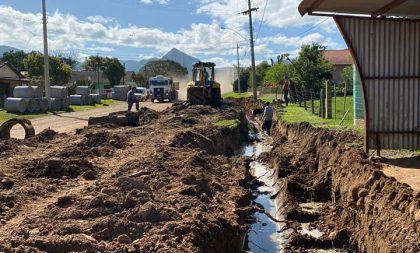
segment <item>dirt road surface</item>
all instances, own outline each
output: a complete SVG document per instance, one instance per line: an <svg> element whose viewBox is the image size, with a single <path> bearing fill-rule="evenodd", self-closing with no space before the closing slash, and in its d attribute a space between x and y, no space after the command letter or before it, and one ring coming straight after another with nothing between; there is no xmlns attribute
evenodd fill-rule
<svg viewBox="0 0 420 253"><path fill-rule="evenodd" d="M82 128L88 125L88 119L93 116L95 117L108 115L109 113L126 110L126 103L122 102L113 106L105 107L97 109L85 111L58 114L34 119L31 120L33 126L34 126L36 133L39 133L48 128L49 128L59 133L72 133L75 129ZM171 106L171 103L159 103L143 102L139 105L142 107L147 107L154 110L158 111L162 111ZM10 133L13 138L24 139L24 133L23 129L19 126L15 126Z"/></svg>

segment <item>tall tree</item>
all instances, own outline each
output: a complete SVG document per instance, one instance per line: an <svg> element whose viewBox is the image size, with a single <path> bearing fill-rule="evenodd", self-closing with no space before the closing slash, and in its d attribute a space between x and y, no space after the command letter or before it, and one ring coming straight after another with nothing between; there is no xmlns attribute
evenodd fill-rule
<svg viewBox="0 0 420 253"><path fill-rule="evenodd" d="M24 63L23 62L26 57L27 57L27 53L21 50L16 51L12 50L12 51L5 52L1 58L0 56L0 61L5 62L7 62L14 66L18 71L25 71Z"/></svg>
<svg viewBox="0 0 420 253"><path fill-rule="evenodd" d="M103 74L109 81L111 86L119 85L122 78L125 74L125 69L124 67L117 58L113 58L96 56L89 56L91 57L87 58L83 64L83 68L88 71L98 71L98 69L103 72Z"/></svg>
<svg viewBox="0 0 420 253"><path fill-rule="evenodd" d="M159 75L162 75L170 77L184 77L188 74L188 70L184 67L178 63L174 61L164 59L166 60L159 60L148 62L140 71L138 75L138 79L141 80L147 80L151 77Z"/></svg>
<svg viewBox="0 0 420 253"><path fill-rule="evenodd" d="M59 58L54 56L49 56L49 67L50 77L53 85L65 85L71 77L71 67L68 65L62 62ZM31 52L24 60L24 66L30 77L36 77L44 75L44 69L43 54L35 52Z"/></svg>

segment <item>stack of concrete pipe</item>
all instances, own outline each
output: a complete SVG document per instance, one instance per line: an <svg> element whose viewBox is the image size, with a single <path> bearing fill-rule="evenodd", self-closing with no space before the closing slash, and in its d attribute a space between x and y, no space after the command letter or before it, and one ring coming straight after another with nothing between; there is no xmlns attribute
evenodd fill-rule
<svg viewBox="0 0 420 253"><path fill-rule="evenodd" d="M50 109L55 111L60 110L67 110L69 107L68 88L64 86L51 86L51 97L49 105Z"/></svg>
<svg viewBox="0 0 420 253"><path fill-rule="evenodd" d="M69 103L72 105L91 105L101 103L101 100L99 94L91 94L90 91L90 87L88 86L79 86L77 87L76 88L76 95L71 95L69 98Z"/></svg>
<svg viewBox="0 0 420 253"><path fill-rule="evenodd" d="M127 94L129 90L129 87L127 86L117 85L119 86L114 86L112 94L112 99L117 100L125 101L127 98Z"/></svg>
<svg viewBox="0 0 420 253"><path fill-rule="evenodd" d="M43 90L39 87L35 86L18 86L14 88L13 92L14 98L6 98L4 105L5 110L9 112L16 113L23 113L28 112L30 113L40 111L47 111L49 106L45 106L45 102L43 98L42 99L43 94ZM48 101L47 104L48 105Z"/></svg>

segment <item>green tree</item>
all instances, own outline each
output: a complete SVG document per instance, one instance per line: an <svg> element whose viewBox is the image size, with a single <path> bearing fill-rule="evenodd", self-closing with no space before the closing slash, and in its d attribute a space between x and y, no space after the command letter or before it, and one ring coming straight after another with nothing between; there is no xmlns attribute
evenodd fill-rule
<svg viewBox="0 0 420 253"><path fill-rule="evenodd" d="M151 77L159 75L162 75L170 77L184 77L188 74L188 70L184 67L178 63L174 61L164 59L166 60L161 60L151 61L149 62L139 71L138 78L141 81L147 80Z"/></svg>
<svg viewBox="0 0 420 253"><path fill-rule="evenodd" d="M103 72L104 77L106 77L109 81L111 86L114 86L120 84L122 78L125 74L125 69L124 67L117 58L113 58L96 56L90 56L90 57L86 59L82 66L87 71L98 71L98 69Z"/></svg>
<svg viewBox="0 0 420 253"><path fill-rule="evenodd" d="M250 78L251 73L251 69L249 68L241 68L240 71L240 80L241 92L247 92L248 88L248 82ZM233 90L234 92L238 92L237 78L233 83Z"/></svg>
<svg viewBox="0 0 420 253"><path fill-rule="evenodd" d="M43 65L44 64L43 60L43 55L40 53L36 52L32 52L23 60L24 66L30 77L41 76L44 74L44 70Z"/></svg>
<svg viewBox="0 0 420 253"><path fill-rule="evenodd" d="M256 72L257 86L262 86L266 73L270 68L271 67L268 63L267 61L263 61L257 65L256 68Z"/></svg>
<svg viewBox="0 0 420 253"><path fill-rule="evenodd" d="M289 76L294 73L293 72L292 67L290 64L286 64L286 63L281 62L277 64L275 64L269 69L267 71L264 78L264 83L274 83L278 85L280 85L283 83L285 76Z"/></svg>
<svg viewBox="0 0 420 253"><path fill-rule="evenodd" d="M295 77L300 80L301 83L303 83L307 90L318 93L323 81L332 78L333 65L326 60L322 53L326 48L318 43L314 43L311 45L304 45L301 49L298 57L296 63L298 69L295 73L299 74Z"/></svg>
<svg viewBox="0 0 420 253"><path fill-rule="evenodd" d="M59 57L51 56L49 58L49 70L51 81L53 85L63 85L67 83L71 76L71 68L69 65L62 63ZM42 76L44 73L44 58L43 54L36 52L32 52L23 60L25 68L28 72L28 73L31 78L36 77Z"/></svg>
<svg viewBox="0 0 420 253"><path fill-rule="evenodd" d="M105 76L107 77L112 87L119 84L121 80L125 74L125 68L117 58L106 58L104 62L105 67L103 71Z"/></svg>
<svg viewBox="0 0 420 253"><path fill-rule="evenodd" d="M27 57L27 53L21 50L16 51L12 50L12 51L5 52L1 58L0 57L0 61L5 62L7 62L14 66L18 71L25 71L24 63L23 62L26 57Z"/></svg>

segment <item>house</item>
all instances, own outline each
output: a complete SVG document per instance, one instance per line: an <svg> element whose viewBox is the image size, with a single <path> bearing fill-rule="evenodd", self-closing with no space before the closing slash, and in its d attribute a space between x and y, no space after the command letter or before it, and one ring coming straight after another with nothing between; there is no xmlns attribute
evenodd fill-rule
<svg viewBox="0 0 420 253"><path fill-rule="evenodd" d="M95 88L95 90L104 89L110 88L110 82L100 70L99 74L97 71L72 71L71 77L69 83L74 84L72 83L85 84L91 83ZM134 71L127 71L124 78L121 79L120 84L123 85L123 84L128 85L136 85L136 83L132 75L136 76Z"/></svg>
<svg viewBox="0 0 420 253"><path fill-rule="evenodd" d="M328 61L334 66L334 70L332 73L332 77L331 82L336 83L343 83L342 72L344 68L351 66L355 63L354 62L350 52L348 49L344 49L346 50L326 50L322 51L322 53L326 59Z"/></svg>
<svg viewBox="0 0 420 253"><path fill-rule="evenodd" d="M13 90L16 86L21 85L23 81L27 81L25 80L22 75L15 67L10 64L6 62L2 63L0 63L0 106L2 106L6 98L9 97L13 96Z"/></svg>

